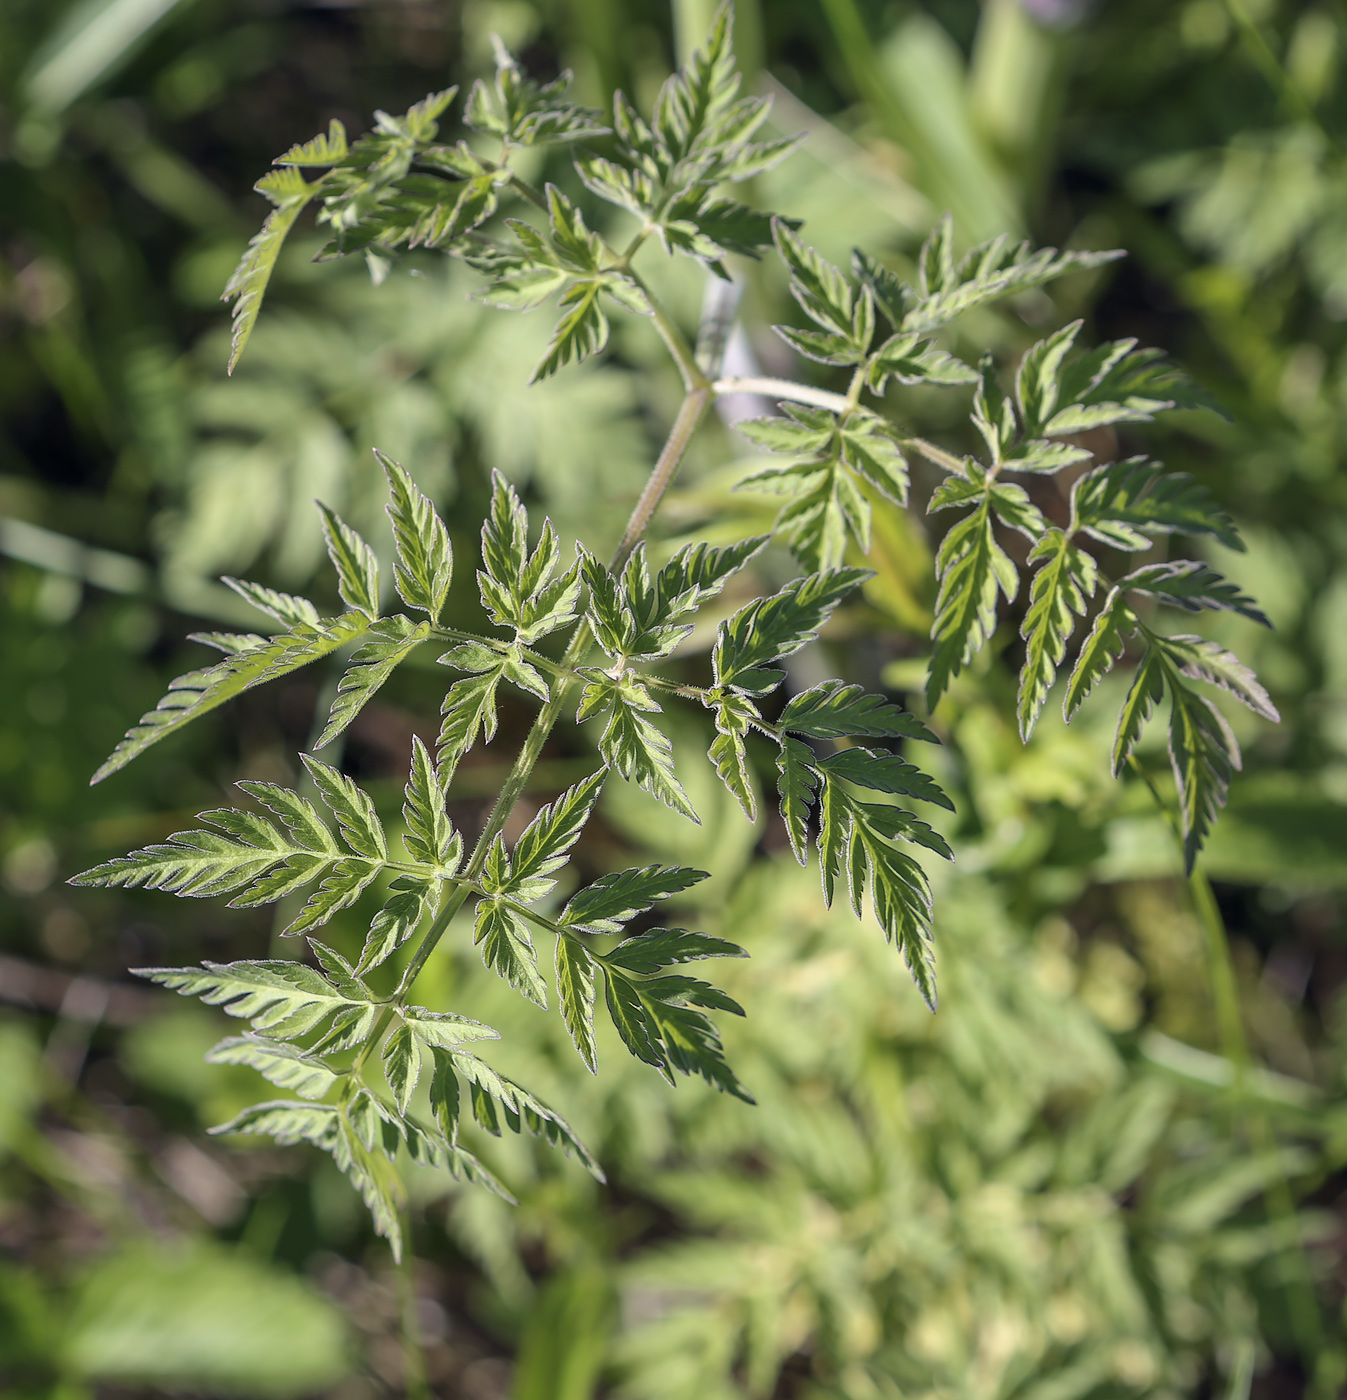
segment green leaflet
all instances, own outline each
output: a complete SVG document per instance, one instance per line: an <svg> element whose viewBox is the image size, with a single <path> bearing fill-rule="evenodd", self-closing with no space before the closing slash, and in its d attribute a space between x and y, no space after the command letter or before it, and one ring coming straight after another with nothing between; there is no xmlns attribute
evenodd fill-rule
<svg viewBox="0 0 1347 1400"><path fill-rule="evenodd" d="M1164 637L1151 634L1151 643L1162 653L1173 669L1186 678L1200 680L1226 692L1260 717L1275 723L1280 719L1277 709L1251 670L1232 653L1209 640L1189 635Z"/></svg>
<svg viewBox="0 0 1347 1400"><path fill-rule="evenodd" d="M1121 711L1112 754L1113 775L1118 775L1135 747L1141 731L1164 692L1165 669L1162 655L1154 646L1150 646L1141 659Z"/></svg>
<svg viewBox="0 0 1347 1400"><path fill-rule="evenodd" d="M766 663L794 653L814 638L843 599L869 577L869 570L835 569L808 575L769 597L755 600L721 624L713 652L716 685L732 688L746 695L764 695L781 683L782 672L766 668Z"/></svg>
<svg viewBox="0 0 1347 1400"><path fill-rule="evenodd" d="M313 1031L331 1016L353 1012L366 1037L373 1026L379 1009L361 983L353 983L350 992L337 988L324 974L302 963L288 960L261 960L220 964L207 962L198 968L136 968L134 973L185 995L200 997L206 1004L221 1006L231 1016L249 1019L254 1030L279 1040L292 1040Z"/></svg>
<svg viewBox="0 0 1347 1400"><path fill-rule="evenodd" d="M682 892L708 877L706 872L684 867L652 865L603 875L573 896L564 907L558 921L561 926L580 932L599 934L619 933L624 924L656 903Z"/></svg>
<svg viewBox="0 0 1347 1400"><path fill-rule="evenodd" d="M686 620L706 601L720 594L728 580L764 548L768 538L759 536L722 549L703 544L684 546L652 579L644 544L637 544L621 574L614 575L586 550L581 555L581 573L590 595L587 617L596 641L614 661L655 660L671 653L694 629Z"/></svg>
<svg viewBox="0 0 1347 1400"><path fill-rule="evenodd" d="M257 584L226 576L221 580L246 601L280 621L287 628L305 624L317 626L321 621L316 607L307 599L269 589Z"/></svg>
<svg viewBox="0 0 1347 1400"><path fill-rule="evenodd" d="M419 737L414 737L410 770L404 793L403 814L407 824L407 832L403 839L408 853L413 860L450 875L457 869L462 853L462 838L454 829L445 809L443 789L429 752Z"/></svg>
<svg viewBox="0 0 1347 1400"><path fill-rule="evenodd" d="M295 1091L306 1099L322 1099L338 1083L338 1075L321 1059L289 1043L253 1034L226 1038L207 1052L205 1058L209 1063L240 1064L255 1069L274 1085Z"/></svg>
<svg viewBox="0 0 1347 1400"><path fill-rule="evenodd" d="M876 437L873 450L857 454L854 442L849 447L840 430L820 453L801 462L763 468L739 482L736 488L767 491L790 497L775 521L774 532L787 537L797 558L808 569L835 568L843 559L849 538L863 550L869 549L871 507L858 482L866 480L887 495L902 494L907 487L901 454L888 458Z"/></svg>
<svg viewBox="0 0 1347 1400"><path fill-rule="evenodd" d="M860 747L848 747L819 760L816 766L827 777L836 778L880 792L909 797L954 811L954 805L936 782L928 774L894 754Z"/></svg>
<svg viewBox="0 0 1347 1400"><path fill-rule="evenodd" d="M1215 819L1226 802L1231 772L1241 767L1240 749L1227 722L1211 702L1181 684L1170 682L1171 707L1169 731L1169 750L1178 792L1186 872L1191 873L1197 857Z"/></svg>
<svg viewBox="0 0 1347 1400"><path fill-rule="evenodd" d="M438 1108L435 1099L436 1091L449 1095L448 1082L456 1072L469 1082L473 1112L480 1125L495 1135L499 1135L501 1118L510 1130L517 1133L524 1129L556 1146L580 1163L600 1184L607 1180L597 1161L560 1115L513 1080L499 1073L474 1055L437 1049L434 1053L437 1073L432 1085L432 1105Z"/></svg>
<svg viewBox="0 0 1347 1400"><path fill-rule="evenodd" d="M323 519L328 552L338 575L339 591L348 608L364 613L372 620L379 616L379 566L373 551L361 537L323 504L318 503Z"/></svg>
<svg viewBox="0 0 1347 1400"><path fill-rule="evenodd" d="M845 882L854 912L859 916L866 893L888 941L897 945L923 997L934 1011L936 1003L931 924L931 893L922 866L895 845L898 839L912 839L922 825L900 809L864 802L834 776L824 775L818 844L825 902L831 904L839 884ZM952 859L937 837L923 843Z"/></svg>
<svg viewBox="0 0 1347 1400"><path fill-rule="evenodd" d="M1027 743L1061 663L1077 617L1085 614L1087 597L1092 597L1097 586L1098 568L1094 558L1070 544L1062 530L1051 529L1030 553L1029 562L1041 564L1031 583L1030 605L1020 632L1027 644L1019 681L1018 714L1021 737Z"/></svg>
<svg viewBox="0 0 1347 1400"><path fill-rule="evenodd" d="M322 925L336 911L354 902L387 861L387 843L368 796L335 770L304 755L322 797L336 817L349 851L339 847L311 804L294 793L271 784L249 782L240 785L281 817L282 826L255 814L230 808L201 814L216 829L178 832L168 842L114 858L73 877L76 884L151 888L194 897L230 893L234 908L273 902L318 879L322 881L286 934L298 934Z"/></svg>
<svg viewBox="0 0 1347 1400"><path fill-rule="evenodd" d="M587 950L574 937L560 936L556 945L556 983L563 1020L581 1058L591 1073L597 1073L597 1049L593 1026L595 998L595 964Z"/></svg>
<svg viewBox="0 0 1347 1400"><path fill-rule="evenodd" d="M574 282L558 302L562 317L557 323L547 350L530 377L530 383L535 383L550 376L572 361L577 363L603 350L608 341L609 323L599 297L605 285L601 279Z"/></svg>
<svg viewBox="0 0 1347 1400"><path fill-rule="evenodd" d="M442 705L442 721L437 743L437 765L441 772L450 773L480 735L487 744L495 737L497 724L496 693L506 665L503 659L489 670L457 681L450 688Z"/></svg>
<svg viewBox="0 0 1347 1400"><path fill-rule="evenodd" d="M409 1028L405 1024L397 1027L385 1040L381 1054L384 1073L400 1114L406 1114L420 1075L420 1052Z"/></svg>
<svg viewBox="0 0 1347 1400"><path fill-rule="evenodd" d="M871 392L878 394L883 392L890 377L907 386L926 383L938 385L958 385L978 383L979 379L977 371L920 335L899 332L890 337L874 351L867 362L866 383Z"/></svg>
<svg viewBox="0 0 1347 1400"><path fill-rule="evenodd" d="M908 738L937 743L937 738L924 724L881 696L865 693L860 685L830 680L798 693L786 704L776 724L783 731L820 739L831 739L854 736Z"/></svg>
<svg viewBox="0 0 1347 1400"><path fill-rule="evenodd" d="M844 273L822 258L780 220L772 225L777 249L790 274L790 291L798 304L838 348L840 357L831 359L830 363L859 364L866 358L874 328L874 300L868 288L862 287L859 292Z"/></svg>
<svg viewBox="0 0 1347 1400"><path fill-rule="evenodd" d="M538 968L537 958L526 919L501 899L483 898L477 904L475 941L480 948L484 963L523 995L544 1009L547 1005L546 988Z"/></svg>
<svg viewBox="0 0 1347 1400"><path fill-rule="evenodd" d="M801 865L807 864L808 843L808 819L818 783L812 751L800 740L787 737L783 740L777 759L780 809L795 856Z"/></svg>
<svg viewBox="0 0 1347 1400"><path fill-rule="evenodd" d="M753 723L761 719L755 706L743 697L731 695L716 706L715 719L717 734L710 747L709 754L718 774L732 795L736 798L749 821L756 821L757 811L756 787L749 767L744 740Z"/></svg>
<svg viewBox="0 0 1347 1400"><path fill-rule="evenodd" d="M955 266L952 255L953 231L948 216L930 235L920 257L921 281L915 291L900 284L889 273L887 278L870 273L885 293L880 302L894 326L910 333L935 330L975 307L1040 286L1072 270L1098 267L1124 255L1121 251L1059 253L1051 247L1032 251L1028 243L1015 244L1004 234L972 250ZM862 265L868 272L878 266L868 261Z"/></svg>
<svg viewBox="0 0 1347 1400"><path fill-rule="evenodd" d="M493 472L491 509L481 533L483 570L477 574L483 605L497 626L514 628L517 643L531 644L575 619L581 589L578 564L558 576L556 570L560 555L556 533L550 520L545 519L537 547L530 553L528 547L528 515L512 486L499 472Z"/></svg>
<svg viewBox="0 0 1347 1400"><path fill-rule="evenodd" d="M933 708L950 683L989 638L995 626L998 589L1011 602L1019 588L1015 566L994 538L990 496L985 496L976 511L960 520L946 535L937 554L936 569L941 582L931 636L935 644L927 685L927 703Z"/></svg>
<svg viewBox="0 0 1347 1400"><path fill-rule="evenodd" d="M393 525L398 557L395 572L396 587L407 606L426 612L433 624L439 618L452 578L452 551L446 527L429 500L416 486L404 469L385 455L375 451L388 479L391 497L387 510Z"/></svg>
<svg viewBox="0 0 1347 1400"><path fill-rule="evenodd" d="M1272 625L1251 598L1204 563L1190 560L1178 560L1149 565L1133 571L1118 582L1119 590L1145 594L1190 612L1199 612L1205 609L1232 611L1268 627Z"/></svg>
<svg viewBox="0 0 1347 1400"><path fill-rule="evenodd" d="M255 1105L210 1131L216 1135L239 1133L269 1136L281 1146L306 1142L328 1151L354 1184L370 1210L378 1233L388 1239L396 1260L401 1254L401 1231L398 1217L403 1195L393 1163L401 1150L421 1165L444 1168L459 1178L481 1184L512 1203L513 1197L479 1161L441 1133L399 1113L395 1107L362 1087L346 1103L334 1105L279 1100Z"/></svg>
<svg viewBox="0 0 1347 1400"><path fill-rule="evenodd" d="M90 781L95 784L117 771L152 745L200 716L253 687L286 674L323 657L367 634L371 621L363 612L353 611L318 624L301 623L261 646L229 657L209 668L187 673L171 682L168 694L131 729Z"/></svg>
<svg viewBox="0 0 1347 1400"><path fill-rule="evenodd" d="M1069 721L1100 679L1111 670L1124 648L1124 634L1130 634L1136 629L1137 621L1115 587L1108 595L1082 647L1068 682L1063 704L1064 718Z"/></svg>
<svg viewBox="0 0 1347 1400"><path fill-rule="evenodd" d="M696 1074L715 1087L749 1103L754 1102L725 1061L718 1031L698 1007L707 1006L743 1013L733 1002L697 979L675 976L640 979L628 976L604 960L605 1007L624 1044L634 1056L658 1069L671 1084L675 1073Z"/></svg>
<svg viewBox="0 0 1347 1400"><path fill-rule="evenodd" d="M475 83L466 102L465 119L472 128L495 135L515 145L532 146L594 138L606 133L598 112L564 101L572 76L566 71L549 83L539 84L526 77L518 64L497 40L496 45L496 79L491 86L480 80Z"/></svg>
<svg viewBox="0 0 1347 1400"><path fill-rule="evenodd" d="M402 661L418 646L430 637L430 623L414 623L406 617L394 616L373 623L367 633L368 639L351 657L350 666L341 679L326 725L314 744L315 749L324 747L344 731Z"/></svg>
<svg viewBox="0 0 1347 1400"><path fill-rule="evenodd" d="M680 929L665 928L628 938L603 958L606 965L641 975L655 976L668 966L720 957L748 957L746 951L737 945L707 934Z"/></svg>
<svg viewBox="0 0 1347 1400"><path fill-rule="evenodd" d="M694 822L700 821L675 774L671 742L645 715L661 711L648 690L627 672L621 680L603 673L590 673L577 714L578 723L601 711L609 716L598 746L606 764L628 780L633 781L661 801Z"/></svg>
<svg viewBox="0 0 1347 1400"><path fill-rule="evenodd" d="M318 186L307 182L295 169L282 169L268 173L253 187L275 206L260 230L250 241L242 259L226 284L223 297L234 300L232 337L228 369L232 373L251 335L271 276L286 238L302 211L318 192Z"/></svg>
<svg viewBox="0 0 1347 1400"><path fill-rule="evenodd" d="M302 759L324 802L333 813L343 836L353 851L369 860L382 862L388 859L387 841L370 797L350 779L334 768L308 755L302 755Z"/></svg>
<svg viewBox="0 0 1347 1400"><path fill-rule="evenodd" d="M522 902L532 902L544 896L556 884L549 876L566 864L568 853L579 838L598 798L606 773L600 770L564 792L551 803L544 806L520 836L512 853L507 857L503 837L498 837L488 853L482 876L483 887L492 895L506 894Z"/></svg>
<svg viewBox="0 0 1347 1400"><path fill-rule="evenodd" d="M1186 474L1167 472L1158 464L1136 456L1092 470L1080 478L1072 488L1072 534L1079 529L1102 542L1124 550L1141 550L1151 546L1149 535L1176 533L1209 535L1236 551L1243 548L1228 516L1216 505L1209 492Z"/></svg>
<svg viewBox="0 0 1347 1400"><path fill-rule="evenodd" d="M427 914L433 913L438 903L439 885L438 879L400 876L390 883L388 896L383 906L372 921L356 970L362 973L380 965L399 947L411 937ZM461 839L457 838L459 847L461 853Z"/></svg>

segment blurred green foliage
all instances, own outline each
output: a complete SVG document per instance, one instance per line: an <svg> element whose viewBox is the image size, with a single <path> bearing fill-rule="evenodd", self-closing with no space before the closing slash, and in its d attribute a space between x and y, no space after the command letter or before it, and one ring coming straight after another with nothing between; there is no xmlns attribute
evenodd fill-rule
<svg viewBox="0 0 1347 1400"><path fill-rule="evenodd" d="M1118 270L979 321L968 336L1012 351L1076 314L1101 338L1135 334L1188 367L1232 415L1170 430L1162 455L1209 486L1239 520L1249 551L1209 557L1268 607L1273 634L1231 617L1213 634L1254 661L1285 722L1239 732L1248 760L1206 861L1230 935L1248 1068L1219 1033L1221 982L1168 831L1142 784L1107 779L1105 731L1045 722L1026 747L1013 727L1014 634L945 701L947 786L958 794L960 863L939 893L942 1011L932 1020L874 935L822 910L815 883L729 808L695 833L640 797L607 799L595 869L651 852L713 871L698 918L751 950L727 984L755 1013L726 1037L759 1108L658 1084L614 1054L593 1085L570 1079L557 1026L510 1009L516 1070L562 1107L610 1170L609 1190L516 1140L471 1144L521 1195L518 1209L426 1177L418 1200L418 1317L436 1393L474 1397L1036 1397L1239 1394L1334 1393L1342 1367L1344 1097L1342 892L1347 883L1347 573L1341 425L1347 401L1344 17L1335 3L777 0L740 6L740 60L777 91L780 129L810 131L800 156L759 180L762 206L789 208L827 257L860 243L908 258L939 211L950 207L970 231L1129 249ZM267 919L61 888L60 878L114 850L166 835L240 776L279 778L324 706L304 682L252 703L89 796L86 776L183 663L188 630L236 618L212 574L246 568L277 586L306 585L320 552L306 500L319 493L362 529L382 502L369 445L401 458L464 531L479 519L491 466L507 472L570 533L616 532L679 389L639 334L606 361L524 393L547 330L524 318L484 318L452 276L429 265L372 289L360 268L312 270L302 239L287 255L247 360L227 381L221 286L261 208L248 185L288 142L487 71L493 30L543 70L569 63L584 102L617 83L644 100L706 24L703 5L395 1L336 7L177 0L10 1L0 18L0 781L0 1245L0 1380L15 1396L402 1394L398 1291L340 1177L298 1151L274 1163L201 1137L252 1093L251 1074L201 1065L220 1018L126 986L125 966L266 953ZM876 521L868 612L834 652L835 673L913 690L932 605L928 548L903 518ZM438 700L432 679L412 673L350 733L346 763L395 809L394 767ZM669 517L689 527L733 505L742 441L711 431L692 459ZM503 992L461 941L428 971L489 1022ZM681 319L696 321L701 281L675 271L666 289ZM751 320L766 324L783 289L750 280ZM911 389L902 409L935 431L941 406ZM715 784L693 768L680 776L708 815ZM744 347L769 372L781 346ZM569 780L561 753L538 781Z"/></svg>

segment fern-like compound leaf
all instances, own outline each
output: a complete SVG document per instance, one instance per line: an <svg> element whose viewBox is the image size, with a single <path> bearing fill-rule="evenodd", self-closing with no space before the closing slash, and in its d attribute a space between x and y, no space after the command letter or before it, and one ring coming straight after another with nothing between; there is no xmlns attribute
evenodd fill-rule
<svg viewBox="0 0 1347 1400"><path fill-rule="evenodd" d="M349 667L342 677L325 726L313 745L315 749L323 748L344 732L400 663L431 635L431 625L425 622L416 623L400 614L372 623L364 642L351 657Z"/></svg>
<svg viewBox="0 0 1347 1400"><path fill-rule="evenodd" d="M595 962L577 938L562 936L556 940L556 983L562 1017L579 1055L591 1073L597 1073L597 1050L593 1022L596 995L595 984Z"/></svg>
<svg viewBox="0 0 1347 1400"><path fill-rule="evenodd" d="M767 669L767 663L796 652L816 637L839 604L871 575L868 570L845 568L818 572L796 580L777 593L747 605L721 624L712 655L716 684L749 695L764 695L776 687L784 676L779 670Z"/></svg>
<svg viewBox="0 0 1347 1400"><path fill-rule="evenodd" d="M319 509L323 517L328 553L337 572L339 591L348 608L362 612L372 620L379 616L379 566L374 552L358 533L349 527L327 507L319 503Z"/></svg>
<svg viewBox="0 0 1347 1400"><path fill-rule="evenodd" d="M1268 627L1272 625L1251 597L1202 561L1178 560L1148 565L1133 571L1118 581L1119 590L1147 595L1173 606L1191 612L1199 612L1206 609L1231 611Z"/></svg>
<svg viewBox="0 0 1347 1400"><path fill-rule="evenodd" d="M927 687L927 703L932 709L952 681L990 637L996 622L996 605L998 589L1010 602L1019 588L1016 567L994 537L990 495L985 496L976 511L960 520L946 535L937 554L936 569L941 581L931 635L935 644L930 666Z"/></svg>
<svg viewBox="0 0 1347 1400"><path fill-rule="evenodd" d="M368 1036L379 1010L362 984L353 984L354 996L334 985L323 973L300 962L288 960L247 960L226 964L206 962L199 967L134 969L135 974L188 996L199 996L205 1004L221 1006L229 1015L250 1020L253 1030L279 1040L293 1040L314 1030L326 1020L343 1012L355 1012Z"/></svg>
<svg viewBox="0 0 1347 1400"><path fill-rule="evenodd" d="M500 873L497 879L484 878L484 885L492 894L507 894L522 902L536 901L549 891L555 883L549 876L566 864L569 852L579 838L598 798L606 773L600 770L569 789L541 809L519 838L508 860L503 858L503 841L498 841Z"/></svg>
<svg viewBox="0 0 1347 1400"><path fill-rule="evenodd" d="M794 854L801 865L807 864L809 839L808 820L819 779L814 763L814 756L808 745L797 739L787 737L783 741L777 758L780 810Z"/></svg>
<svg viewBox="0 0 1347 1400"><path fill-rule="evenodd" d="M1077 618L1086 612L1086 598L1094 596L1099 570L1092 556L1070 544L1062 530L1049 530L1029 555L1029 562L1039 564L1030 588L1030 605L1020 632L1026 641L1025 656L1019 679L1018 714L1021 737L1027 743L1063 660Z"/></svg>
<svg viewBox="0 0 1347 1400"><path fill-rule="evenodd" d="M395 579L398 592L407 606L426 612L432 622L438 621L452 578L452 551L447 530L430 500L422 493L402 467L384 454L375 451L388 479L391 499L387 509L393 525L398 558L395 568Z"/></svg>
<svg viewBox="0 0 1347 1400"><path fill-rule="evenodd" d="M286 238L304 208L319 192L319 183L310 184L296 169L280 169L265 176L253 187L275 206L260 230L250 241L242 259L228 281L221 299L235 301L231 347L228 369L232 374L252 333L271 276Z"/></svg>
<svg viewBox="0 0 1347 1400"><path fill-rule="evenodd" d="M538 968L537 958L527 922L521 914L501 899L483 898L477 904L475 940L480 948L484 963L524 996L545 1008L547 1004L546 988Z"/></svg>
<svg viewBox="0 0 1347 1400"><path fill-rule="evenodd" d="M1137 456L1089 471L1073 486L1071 534L1081 530L1103 543L1132 552L1151 547L1151 535L1175 533L1208 535L1235 551L1243 548L1230 518L1217 505L1207 490L1185 473L1166 472L1159 464Z"/></svg>
<svg viewBox="0 0 1347 1400"><path fill-rule="evenodd" d="M205 1054L208 1063L245 1065L256 1070L277 1087L293 1090L305 1099L320 1100L338 1083L338 1074L321 1058L289 1043L254 1034L225 1038Z"/></svg>
<svg viewBox="0 0 1347 1400"><path fill-rule="evenodd" d="M90 781L96 784L126 765L153 744L247 690L295 670L362 638L370 630L370 619L362 612L354 611L318 624L301 623L258 647L225 658L212 667L188 673L175 679L158 706L141 717Z"/></svg>
<svg viewBox="0 0 1347 1400"><path fill-rule="evenodd" d="M866 693L860 685L831 679L798 693L788 702L777 721L777 727L783 731L819 739L865 736L907 738L937 743L937 737L920 721L880 695Z"/></svg>
<svg viewBox="0 0 1347 1400"><path fill-rule="evenodd" d="M685 867L650 865L604 875L571 897L559 917L561 927L584 933L613 934L621 931L623 925L658 902L682 892L708 877L706 872Z"/></svg>

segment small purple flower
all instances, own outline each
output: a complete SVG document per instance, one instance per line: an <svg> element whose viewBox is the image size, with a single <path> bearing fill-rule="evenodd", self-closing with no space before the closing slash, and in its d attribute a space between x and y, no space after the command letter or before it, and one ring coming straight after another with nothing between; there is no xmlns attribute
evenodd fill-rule
<svg viewBox="0 0 1347 1400"><path fill-rule="evenodd" d="M1081 21L1090 7L1090 0L1020 0L1023 9L1035 19L1044 25L1056 28L1064 28L1072 26Z"/></svg>

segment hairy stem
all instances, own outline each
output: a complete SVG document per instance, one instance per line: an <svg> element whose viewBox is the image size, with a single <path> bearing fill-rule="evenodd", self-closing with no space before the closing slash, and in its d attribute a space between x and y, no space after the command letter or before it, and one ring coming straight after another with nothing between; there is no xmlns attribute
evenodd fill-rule
<svg viewBox="0 0 1347 1400"><path fill-rule="evenodd" d="M716 396L731 394L754 394L802 403L841 413L853 406L845 396L784 379L748 376L717 379L711 387Z"/></svg>
<svg viewBox="0 0 1347 1400"><path fill-rule="evenodd" d="M711 391L709 387L698 387L687 393L640 498L633 509L611 567L615 570L624 565L647 528L679 465L710 401Z"/></svg>
<svg viewBox="0 0 1347 1400"><path fill-rule="evenodd" d="M651 308L654 326L679 369L686 391L691 394L700 389L709 389L709 382L697 362L694 351L672 319L664 309L643 278L633 270L628 269L626 274L639 287Z"/></svg>

